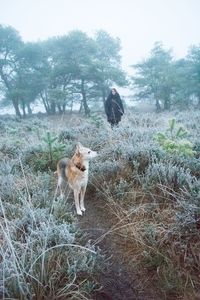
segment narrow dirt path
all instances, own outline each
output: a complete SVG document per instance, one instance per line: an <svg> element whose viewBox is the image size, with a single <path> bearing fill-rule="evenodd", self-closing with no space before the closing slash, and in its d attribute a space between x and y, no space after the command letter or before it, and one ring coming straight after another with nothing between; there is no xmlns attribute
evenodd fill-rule
<svg viewBox="0 0 200 300"><path fill-rule="evenodd" d="M98 300L153 300L160 299L151 293L146 291L139 290L137 282L137 276L134 272L127 260L126 252L127 240L116 232L111 230L115 226L117 221L116 217L111 214L105 200L101 199L97 199L86 193L86 212L83 217L79 218L78 225L87 235L87 238L91 240L92 244L97 244L108 259L108 263L106 269L100 274L99 281L103 288L101 291L96 293L93 299Z"/></svg>

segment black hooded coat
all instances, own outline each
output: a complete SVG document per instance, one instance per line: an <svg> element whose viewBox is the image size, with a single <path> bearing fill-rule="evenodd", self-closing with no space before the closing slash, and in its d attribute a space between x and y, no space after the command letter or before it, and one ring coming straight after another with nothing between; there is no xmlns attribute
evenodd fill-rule
<svg viewBox="0 0 200 300"><path fill-rule="evenodd" d="M121 121L121 117L124 113L124 109L123 106L122 101L119 94L117 92L114 96L111 91L105 103L105 110L107 117L108 122L112 124L118 124L119 121Z"/></svg>

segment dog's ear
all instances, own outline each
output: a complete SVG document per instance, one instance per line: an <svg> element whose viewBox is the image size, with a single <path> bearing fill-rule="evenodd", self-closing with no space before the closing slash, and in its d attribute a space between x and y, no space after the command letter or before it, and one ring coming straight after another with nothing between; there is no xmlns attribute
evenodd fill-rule
<svg viewBox="0 0 200 300"><path fill-rule="evenodd" d="M81 149L79 148L83 147L81 143L79 141L76 145L76 149Z"/></svg>
<svg viewBox="0 0 200 300"><path fill-rule="evenodd" d="M79 152L81 147L82 147L82 145L79 141L76 145L76 152Z"/></svg>

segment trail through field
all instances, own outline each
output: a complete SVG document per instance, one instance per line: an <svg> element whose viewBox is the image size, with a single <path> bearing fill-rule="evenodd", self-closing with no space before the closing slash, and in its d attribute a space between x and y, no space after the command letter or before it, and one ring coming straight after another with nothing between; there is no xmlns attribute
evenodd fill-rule
<svg viewBox="0 0 200 300"><path fill-rule="evenodd" d="M142 289L148 285L144 282L143 287L139 283L139 281L127 254L129 243L115 228L117 223L119 222L109 207L104 199L97 199L86 193L85 201L86 211L83 217L79 217L78 225L87 235L87 239L91 241L92 244L99 246L102 252L108 260L106 269L100 273L99 281L103 288L96 293L92 299L99 300L153 300L160 299L150 290Z"/></svg>

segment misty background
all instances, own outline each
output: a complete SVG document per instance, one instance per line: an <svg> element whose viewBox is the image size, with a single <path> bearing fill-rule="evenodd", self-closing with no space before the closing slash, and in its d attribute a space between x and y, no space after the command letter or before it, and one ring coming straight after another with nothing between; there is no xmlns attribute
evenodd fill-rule
<svg viewBox="0 0 200 300"><path fill-rule="evenodd" d="M108 0L87 0L83 1L77 0L72 1L68 0L34 0L0 0L0 23L6 25L11 25L18 30L24 41L34 41L43 40L53 36L63 35L70 31L78 29L92 35L98 30L102 29L108 32L114 37L119 37L122 44L122 63L123 67L127 68L132 64L136 63L146 56L156 41L162 41L165 46L169 48L173 48L174 52L177 57L182 57L186 55L188 47L199 42L200 37L199 33L200 21L199 17L200 3L198 0L171 0L167 1L163 0Z"/></svg>
<svg viewBox="0 0 200 300"><path fill-rule="evenodd" d="M172 1L156 0L150 1L144 0L138 1L124 0L94 1L90 0L82 1L47 0L39 1L24 0L14 1L10 0L6 1L1 0L0 23L3 26L10 26L16 30L19 34L24 43L32 42L35 43L40 43L54 37L61 37L66 35L73 31L81 31L89 37L94 38L97 32L101 30L107 33L112 38L119 41L120 48L118 50L116 60L112 65L118 65L125 72L129 84L120 84L111 78L107 78L109 83L105 84L105 92L108 92L109 85L117 87L127 103L133 104L133 100L137 100L133 96L137 90L132 81L130 85L130 77L134 76L137 70L131 66L141 62L148 58L157 41L165 51L171 50L171 54L172 58L177 60L186 57L192 46L199 46L199 36L200 18L199 20L200 2L197 0L180 0ZM1 88L1 97L3 100L5 93Z"/></svg>

